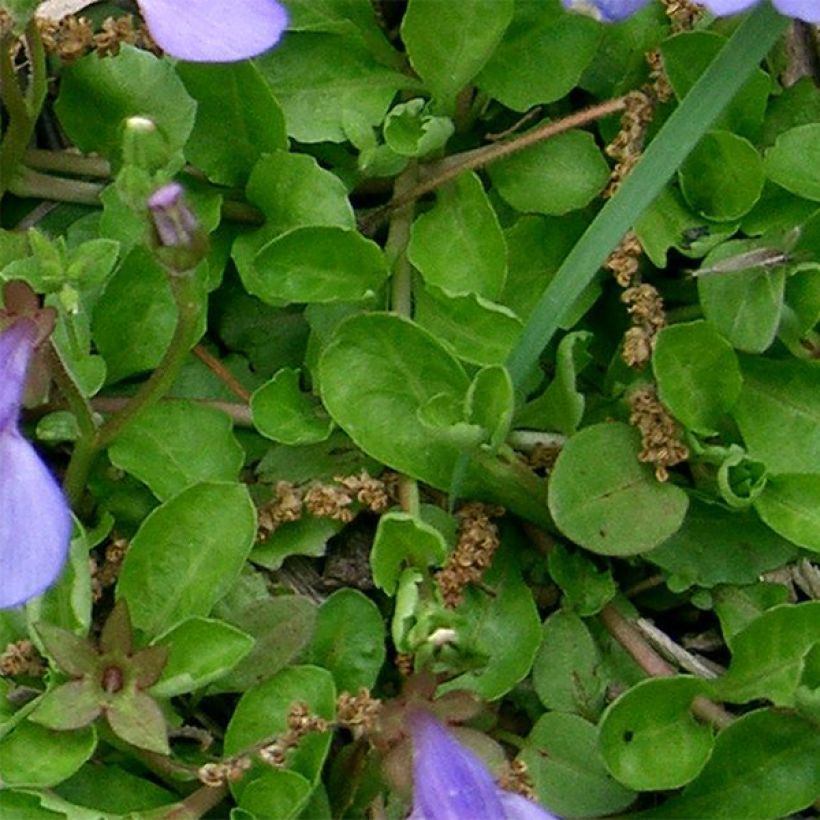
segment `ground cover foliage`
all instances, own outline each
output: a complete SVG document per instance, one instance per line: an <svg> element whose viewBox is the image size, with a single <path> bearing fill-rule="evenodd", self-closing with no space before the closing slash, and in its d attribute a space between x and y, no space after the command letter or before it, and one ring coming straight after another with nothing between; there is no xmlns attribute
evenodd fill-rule
<svg viewBox="0 0 820 820"><path fill-rule="evenodd" d="M42 86L33 139L3 179L0 279L25 283L58 314L24 430L64 483L75 514L70 558L57 584L22 608L0 611L0 816L32 818L187 817L403 817L412 805L400 716L406 703L431 701L439 718L473 729L467 735L507 785L528 792L557 816L779 818L810 811L820 789L820 575L814 562L820 547L820 104L816 34L760 5L747 21L702 17L678 3L654 4L614 27L568 13L557 0L408 1L289 0L290 26L280 45L252 62L212 65L173 61L103 24L123 9L110 1L88 7L89 30L28 27L26 47L8 64L23 86ZM146 199L171 179L181 183L210 244L207 256L184 259L152 238ZM732 47L738 63L703 87L697 78ZM4 94L6 144L23 117ZM675 117L695 96L705 107Z"/></svg>

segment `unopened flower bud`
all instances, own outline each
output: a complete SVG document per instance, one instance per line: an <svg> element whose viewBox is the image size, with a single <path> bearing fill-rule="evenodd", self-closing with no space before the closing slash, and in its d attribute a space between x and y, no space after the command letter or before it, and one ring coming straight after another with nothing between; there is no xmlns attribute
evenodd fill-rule
<svg viewBox="0 0 820 820"><path fill-rule="evenodd" d="M196 216L186 203L182 186L177 183L169 183L156 190L148 199L147 203L154 231L154 238L158 257L172 272L183 273L194 268L207 252L207 239Z"/></svg>
<svg viewBox="0 0 820 820"><path fill-rule="evenodd" d="M153 120L147 117L137 115L125 119L122 148L124 165L140 169L150 175L167 166L172 156L168 142L165 136Z"/></svg>

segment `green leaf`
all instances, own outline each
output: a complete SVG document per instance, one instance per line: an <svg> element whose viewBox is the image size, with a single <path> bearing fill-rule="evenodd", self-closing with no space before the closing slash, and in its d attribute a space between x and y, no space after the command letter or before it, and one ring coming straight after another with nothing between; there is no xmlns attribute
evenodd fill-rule
<svg viewBox="0 0 820 820"><path fill-rule="evenodd" d="M95 750L97 739L95 730L91 727L59 732L29 721L23 721L9 734L0 740L0 775L4 788L22 787L47 788L57 785L75 773L91 756Z"/></svg>
<svg viewBox="0 0 820 820"><path fill-rule="evenodd" d="M286 522L277 527L267 539L255 545L249 560L270 570L278 570L286 558L292 555L300 555L317 557L325 555L329 539L338 533L344 526L343 522L323 517L316 518L303 512L302 517L296 521Z"/></svg>
<svg viewBox="0 0 820 820"><path fill-rule="evenodd" d="M499 364L482 368L476 373L471 383L465 398L465 415L466 421L487 431L489 440L485 444L496 453L506 440L510 430L514 410L515 400L512 382L505 368Z"/></svg>
<svg viewBox="0 0 820 820"><path fill-rule="evenodd" d="M710 63L717 55L726 42L725 37L710 31L692 31L678 34L665 40L660 47L665 71L679 101L688 93ZM772 84L770 77L761 69L755 68L718 118L714 127L737 133L754 141L759 133Z"/></svg>
<svg viewBox="0 0 820 820"><path fill-rule="evenodd" d="M256 818L266 817L281 820L294 820L302 816L302 812L308 803L313 787L311 783L302 775L286 770L276 770L272 771L268 769L246 786L242 791L238 801L241 810L249 814L237 815L237 819L241 817ZM231 815L232 819L238 810L234 809Z"/></svg>
<svg viewBox="0 0 820 820"><path fill-rule="evenodd" d="M226 593L237 576L252 546L256 531L256 514L245 486L240 484L202 483L191 486L153 510L145 519L133 540L124 561L117 586L117 596L128 600L134 626L153 636L160 634L186 618L207 615L215 603Z"/></svg>
<svg viewBox="0 0 820 820"><path fill-rule="evenodd" d="M332 673L338 690L356 693L361 687L372 688L385 661L385 623L377 606L367 597L356 589L344 588L333 593L319 608L315 632L307 651L307 662L324 667Z"/></svg>
<svg viewBox="0 0 820 820"><path fill-rule="evenodd" d="M523 319L528 318L538 302L539 296L558 270L562 262L586 227L587 222L580 213L562 217L523 216L511 227L505 230L508 253L508 273L504 291L500 301ZM575 300L561 313L559 325L562 329L569 330L576 324L600 295L600 286L597 281L591 281Z"/></svg>
<svg viewBox="0 0 820 820"><path fill-rule="evenodd" d="M156 702L146 694L137 691L125 693L115 698L105 709L106 718L112 730L119 738L136 747L164 755L170 755L170 748L168 744L166 724L162 712Z"/></svg>
<svg viewBox="0 0 820 820"><path fill-rule="evenodd" d="M712 752L713 740L712 728L706 723L698 721L689 709L694 698L708 691L707 683L699 679L683 675L672 678L660 678L645 680L629 689L607 708L601 720L599 731L599 748L607 768L617 780L633 790L644 791L676 788L693 780L703 768Z"/></svg>
<svg viewBox="0 0 820 820"><path fill-rule="evenodd" d="M622 423L604 423L585 428L569 439L559 455L548 485L548 506L557 526L570 539L593 552L606 555L632 555L650 550L677 531L683 521L688 504L687 496L681 489L671 484L658 482L651 468L639 462L640 443L637 431Z"/></svg>
<svg viewBox="0 0 820 820"><path fill-rule="evenodd" d="M271 445L257 468L258 475L262 481L273 484L280 480L284 480L299 484L314 480L331 479L336 475L344 475L357 473L362 469L367 469L372 472L378 466L354 445L343 431L335 429L327 440L316 444L295 446Z"/></svg>
<svg viewBox="0 0 820 820"><path fill-rule="evenodd" d="M475 77L493 53L513 16L513 0L474 0L469 4L443 4L435 0L410 0L402 22L401 33L411 64L432 94L442 111L449 114L453 112L457 94Z"/></svg>
<svg viewBox="0 0 820 820"><path fill-rule="evenodd" d="M445 540L439 530L422 520L404 512L391 511L380 517L370 556L374 584L385 592L390 595L395 593L402 568L408 565L423 569L432 565L443 565L448 551Z"/></svg>
<svg viewBox="0 0 820 820"><path fill-rule="evenodd" d="M480 365L494 365L503 364L521 332L522 323L519 318L503 305L492 302L475 295L452 296L437 288L421 285L414 291L415 301L415 321L423 328L431 333L456 356L468 363Z"/></svg>
<svg viewBox="0 0 820 820"><path fill-rule="evenodd" d="M591 134L577 130L570 130L519 152L510 157L492 164L489 170L490 177L500 196L514 208L525 213L532 212L550 215L559 215L585 207L602 191L609 178L610 171Z"/></svg>
<svg viewBox="0 0 820 820"><path fill-rule="evenodd" d="M284 112L289 135L301 142L345 142L350 128L369 128L381 122L398 90L419 88L417 81L383 65L375 59L358 36L305 32L291 32L277 47L255 61L261 72L269 83Z"/></svg>
<svg viewBox="0 0 820 820"><path fill-rule="evenodd" d="M772 145L780 134L800 125L820 123L820 99L816 93L816 88L811 78L805 75L795 82L790 84L769 100L760 142L767 146Z"/></svg>
<svg viewBox="0 0 820 820"><path fill-rule="evenodd" d="M203 618L190 618L156 638L156 643L171 647L168 660L157 683L151 688L150 693L153 697L168 698L200 689L230 672L254 647L255 641L251 636L222 621Z"/></svg>
<svg viewBox="0 0 820 820"><path fill-rule="evenodd" d="M760 197L764 182L763 161L755 148L748 140L726 131L710 131L689 155L679 169L678 176L684 197L695 212L708 219L719 221L737 220L751 210Z"/></svg>
<svg viewBox="0 0 820 820"><path fill-rule="evenodd" d="M65 274L66 281L75 284L84 290L89 290L103 284L113 269L119 253L119 243L109 239L99 238L86 241L69 251Z"/></svg>
<svg viewBox="0 0 820 820"><path fill-rule="evenodd" d="M461 403L470 383L462 368L432 336L410 321L395 315L374 313L349 319L341 324L320 357L319 368L322 399L335 420L365 452L397 470L440 487L448 487L457 455L452 447L438 446L431 440L428 428L422 425L417 416L419 409L436 396L446 395Z"/></svg>
<svg viewBox="0 0 820 820"><path fill-rule="evenodd" d="M240 699L229 722L224 741L224 754L229 755L241 753L248 747L268 738L273 739L284 734L287 729L287 715L292 703L304 703L311 714L332 721L335 717L336 690L331 672L314 666L291 666L247 691ZM301 775L314 786L319 778L331 741L331 732L318 733L314 732L304 736L288 758L288 769ZM241 800L245 789L263 772L270 770L263 764L255 762L253 768L234 787Z"/></svg>
<svg viewBox="0 0 820 820"><path fill-rule="evenodd" d="M693 431L707 435L716 433L718 425L739 396L742 381L737 357L729 344L712 326L702 320L662 328L656 337L652 360L653 372L657 382L660 399L678 420Z"/></svg>
<svg viewBox="0 0 820 820"><path fill-rule="evenodd" d="M343 33L354 33L363 39L369 50L381 59L390 64L400 63L400 58L389 43L385 32L380 25L374 9L355 0L289 0L288 7L290 17L288 31L317 31Z"/></svg>
<svg viewBox="0 0 820 820"><path fill-rule="evenodd" d="M449 295L473 294L489 299L496 299L503 289L506 273L506 243L496 215L477 175L473 173L459 175L456 181L439 190L435 207L415 219L407 252L410 261L420 272L427 283L440 288Z"/></svg>
<svg viewBox="0 0 820 820"><path fill-rule="evenodd" d="M538 612L530 589L522 577L516 552L524 546L519 536L510 531L503 533L501 545L494 555L492 568L484 575L483 584L494 592L493 596L472 586L465 589L465 600L458 610L465 620L459 631L460 640L475 656L487 658L486 666L455 677L439 688L439 692L461 689L469 689L488 701L496 700L504 695L529 674L540 642L541 634Z"/></svg>
<svg viewBox="0 0 820 820"><path fill-rule="evenodd" d="M768 479L768 474L763 463L748 458L744 450L737 445L732 445L728 449L725 457L718 468L717 483L720 494L729 507L733 509L744 509L752 505L766 487Z"/></svg>
<svg viewBox="0 0 820 820"><path fill-rule="evenodd" d="M568 334L560 340L556 356L556 370L554 378L541 395L524 405L516 415L515 423L518 428L522 426L544 431L556 431L568 436L576 432L583 416L586 402L583 394L578 389L576 383L581 372L592 359L587 350L593 338L591 333L584 331L577 331Z"/></svg>
<svg viewBox="0 0 820 820"><path fill-rule="evenodd" d="M602 660L598 647L585 624L577 614L559 610L544 620L541 644L533 666L533 686L540 700L548 709L579 714L589 719L596 719L604 705L604 683L599 675Z"/></svg>
<svg viewBox="0 0 820 820"><path fill-rule="evenodd" d="M820 552L820 475L785 474L769 477L765 490L755 501L755 508L760 516L774 531L799 545L815 552Z"/></svg>
<svg viewBox="0 0 820 820"><path fill-rule="evenodd" d="M713 223L694 213L685 203L677 187L668 185L642 215L635 225L635 231L647 256L657 267L665 267L667 262L667 250L674 248L687 256L701 257L709 250L734 234L738 227L738 222L722 223Z"/></svg>
<svg viewBox="0 0 820 820"><path fill-rule="evenodd" d="M90 677L86 677L59 685L49 690L42 696L30 717L33 722L49 728L64 731L88 727L102 712L103 693L98 682Z"/></svg>
<svg viewBox="0 0 820 820"><path fill-rule="evenodd" d="M554 712L549 712L539 717L528 736L520 757L526 763L540 802L552 812L567 817L589 817L613 814L626 808L636 797L635 793L615 781L600 762L596 727L577 715Z"/></svg>
<svg viewBox="0 0 820 820"><path fill-rule="evenodd" d="M229 186L244 185L252 168L261 155L280 149L288 149L284 116L269 86L262 77L257 66L249 61L223 64L179 62L176 67L188 93L198 103L193 131L185 147L186 158L204 171L212 181Z"/></svg>
<svg viewBox="0 0 820 820"><path fill-rule="evenodd" d="M240 692L245 691L278 673L291 662L309 642L314 632L318 610L311 600L302 595L284 595L277 597L252 600L239 607L218 607L218 615L256 640L250 653L227 674L211 686L211 692Z"/></svg>
<svg viewBox="0 0 820 820"><path fill-rule="evenodd" d="M149 52L123 44L117 56L102 60L93 53L66 67L61 77L60 92L56 105L61 124L73 142L85 152L98 152L115 162L119 161L125 120L133 116L147 117L154 122L170 153L181 150L194 125L196 104L188 94L170 62L159 59Z"/></svg>
<svg viewBox="0 0 820 820"><path fill-rule="evenodd" d="M732 413L739 427L750 456L763 461L772 474L806 473L813 474L820 472L820 380L814 367L808 362L791 359L779 360L742 356L741 363L743 386L740 397Z"/></svg>
<svg viewBox="0 0 820 820"><path fill-rule="evenodd" d="M92 325L94 340L106 363L109 384L126 377L154 367L159 363L173 335L177 319L177 311L165 272L145 249L137 248L128 255L108 284L105 291L95 306Z"/></svg>
<svg viewBox="0 0 820 820"><path fill-rule="evenodd" d="M420 97L394 106L386 117L383 129L386 145L400 157L422 157L443 147L455 129L452 120L446 117L433 116L427 112L427 102Z"/></svg>
<svg viewBox="0 0 820 820"><path fill-rule="evenodd" d="M797 195L813 201L820 201L820 140L820 123L810 123L793 128L779 135L774 146L767 151L765 157L765 169L767 177L780 186Z"/></svg>
<svg viewBox="0 0 820 820"><path fill-rule="evenodd" d="M264 212L266 222L264 228L251 236L261 233L270 238L298 227L323 225L351 229L355 228L355 218L345 187L336 175L322 168L312 156L281 151L274 151L264 156L254 165L247 187L247 198ZM237 241L244 241L242 236Z"/></svg>
<svg viewBox="0 0 820 820"><path fill-rule="evenodd" d="M566 605L580 616L587 617L597 614L617 594L617 587L609 569L599 570L594 563L581 552L571 552L558 543L549 553L548 560L549 573L564 594Z"/></svg>
<svg viewBox="0 0 820 820"><path fill-rule="evenodd" d="M208 481L236 481L244 461L244 452L234 436L231 419L224 413L194 402L174 400L157 404L141 413L114 441L108 450L111 463L146 483L161 501L166 501L192 484Z"/></svg>
<svg viewBox="0 0 820 820"><path fill-rule="evenodd" d="M48 623L36 623L34 628L49 656L54 659L60 669L68 675L75 678L90 674L97 669L100 654L88 639L80 637L67 630Z"/></svg>
<svg viewBox="0 0 820 820"><path fill-rule="evenodd" d="M718 735L712 755L700 776L679 795L644 816L655 818L685 818L704 817L729 820L744 818L772 820L789 816L809 806L820 792L820 768L816 765L820 754L820 734L815 726L792 714L761 709L740 717Z"/></svg>
<svg viewBox="0 0 820 820"><path fill-rule="evenodd" d="M310 444L326 440L332 431L333 423L324 412L320 402L311 395L301 390L299 385L300 371L293 368L283 368L267 383L255 391L251 397L250 405L253 422L257 430L267 437L285 444L294 445Z"/></svg>
<svg viewBox="0 0 820 820"><path fill-rule="evenodd" d="M388 274L386 263L382 252L378 245L354 231L330 226L294 228L264 245L249 264L242 264L242 258L236 259L246 290L264 301L277 305L290 302L348 302L365 298L382 285Z"/></svg>
<svg viewBox="0 0 820 820"><path fill-rule="evenodd" d="M589 18L581 15L567 15L557 0L528 0L515 3L514 16L500 43L476 79L476 84L507 107L522 113L540 103L550 103L563 97L575 87L581 75L594 56L602 34L602 27Z"/></svg>
<svg viewBox="0 0 820 820"><path fill-rule="evenodd" d="M795 706L795 691L800 683L807 653L818 643L818 624L820 620L820 600L797 604L788 604L771 608L749 623L732 641L732 660L727 674L713 682L718 698L735 703L746 703L755 699L766 698L778 706Z"/></svg>
<svg viewBox="0 0 820 820"><path fill-rule="evenodd" d="M88 763L72 777L59 785L56 790L61 797L76 804L93 808L99 811L120 815L146 810L172 803L174 799L173 793L158 786L149 780L135 775L116 765L101 766L94 763Z"/></svg>
<svg viewBox="0 0 820 820"><path fill-rule="evenodd" d="M63 811L52 811L42 806L43 793L16 792L11 790L4 790L0 795L0 811L9 817L13 817L17 820L66 820L67 816ZM82 820L88 820L88 818L82 818Z"/></svg>
<svg viewBox="0 0 820 820"><path fill-rule="evenodd" d="M751 511L730 511L721 505L692 499L685 521L679 530L646 556L648 560L666 570L671 576L669 583L677 590L696 585L709 588L721 584L751 584L763 573L784 565L794 558L796 551L794 546L762 524Z"/></svg>
<svg viewBox="0 0 820 820"><path fill-rule="evenodd" d="M768 582L759 582L746 586L721 586L712 591L715 611L720 621L723 637L727 645L732 649L734 638L747 626L764 612L773 607L788 602L789 590L783 584Z"/></svg>
<svg viewBox="0 0 820 820"><path fill-rule="evenodd" d="M780 268L768 269L764 265L743 270L709 273L698 276L698 294L706 319L738 350L753 353L760 353L767 349L774 341L780 321L784 298L785 272ZM761 246L761 240L741 241L723 243L703 261L705 267Z"/></svg>

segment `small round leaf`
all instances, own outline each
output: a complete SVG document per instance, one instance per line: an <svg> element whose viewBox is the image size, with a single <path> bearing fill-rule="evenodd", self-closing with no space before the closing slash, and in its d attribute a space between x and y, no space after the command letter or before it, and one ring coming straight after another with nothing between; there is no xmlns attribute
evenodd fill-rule
<svg viewBox="0 0 820 820"><path fill-rule="evenodd" d="M649 466L639 463L640 443L638 433L624 423L602 423L585 428L570 439L561 451L549 482L548 505L557 526L566 536L587 549L603 555L630 555L648 551L673 534L682 524L689 501L683 490L671 484L658 482Z"/></svg>

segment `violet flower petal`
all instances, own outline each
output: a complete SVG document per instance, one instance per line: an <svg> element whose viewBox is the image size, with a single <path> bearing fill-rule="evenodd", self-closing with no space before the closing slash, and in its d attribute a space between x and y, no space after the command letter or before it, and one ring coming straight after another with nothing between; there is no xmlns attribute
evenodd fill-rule
<svg viewBox="0 0 820 820"><path fill-rule="evenodd" d="M820 23L820 0L773 0L774 7L784 16L793 17L811 23ZM703 5L713 14L720 16L734 14L750 8L756 4L756 0L702 0Z"/></svg>
<svg viewBox="0 0 820 820"><path fill-rule="evenodd" d="M66 560L71 532L71 520L65 500L58 485L33 448L15 429L0 435L0 608L15 607L42 593L57 580Z"/></svg>
<svg viewBox="0 0 820 820"><path fill-rule="evenodd" d="M510 801L507 793L497 787L488 769L475 753L463 746L430 713L420 710L413 713L408 719L413 741L414 809L408 820L553 820L550 815L534 803L518 798L527 805L523 808L517 800Z"/></svg>
<svg viewBox="0 0 820 820"><path fill-rule="evenodd" d="M275 0L229 0L225 2L213 0L138 0L138 4L150 32L157 44L170 56L193 62L232 62L247 59L266 51L278 42L287 25L288 19L286 10Z"/></svg>
<svg viewBox="0 0 820 820"><path fill-rule="evenodd" d="M702 3L712 14L719 16L735 14L745 10L756 4L757 0L707 0Z"/></svg>
<svg viewBox="0 0 820 820"><path fill-rule="evenodd" d="M793 17L809 23L820 24L820 0L773 0L773 4L778 11L785 16Z"/></svg>
<svg viewBox="0 0 820 820"><path fill-rule="evenodd" d="M29 320L19 319L0 335L0 608L14 607L41 593L56 580L65 562L71 534L71 519L69 509L58 485L29 442L22 437L17 428L17 417L24 387L27 367L37 333L36 326Z"/></svg>
<svg viewBox="0 0 820 820"><path fill-rule="evenodd" d="M571 10L587 13L606 22L616 22L624 19L632 15L648 4L651 0L562 0L565 7Z"/></svg>
<svg viewBox="0 0 820 820"><path fill-rule="evenodd" d="M503 806L505 820L559 820L555 816L548 813L537 804L521 795L499 789L499 798Z"/></svg>

